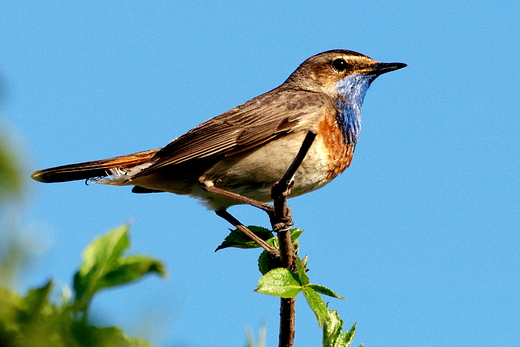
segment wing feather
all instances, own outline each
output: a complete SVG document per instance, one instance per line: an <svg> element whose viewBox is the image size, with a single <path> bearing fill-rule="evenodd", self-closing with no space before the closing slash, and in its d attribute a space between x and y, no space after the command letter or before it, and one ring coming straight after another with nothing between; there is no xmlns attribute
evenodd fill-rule
<svg viewBox="0 0 520 347"><path fill-rule="evenodd" d="M312 128L319 120L319 116L323 114L325 108L334 108L336 105L330 105L330 100L320 93L291 89L284 89L281 87L259 96L203 123L171 142L157 153L153 159L153 164L139 173L134 177L145 176L163 167L188 162L192 160L232 155L255 147L285 133Z"/></svg>

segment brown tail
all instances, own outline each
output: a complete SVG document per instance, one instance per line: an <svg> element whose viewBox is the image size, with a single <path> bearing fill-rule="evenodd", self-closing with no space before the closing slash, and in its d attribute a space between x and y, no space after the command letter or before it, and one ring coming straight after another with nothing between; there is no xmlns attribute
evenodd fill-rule
<svg viewBox="0 0 520 347"><path fill-rule="evenodd" d="M48 183L87 179L97 177L103 177L108 175L106 170L119 167L126 168L130 168L151 160L155 154L160 150L158 149L151 150L125 155L111 158L61 166L36 171L31 174L32 178L38 181Z"/></svg>

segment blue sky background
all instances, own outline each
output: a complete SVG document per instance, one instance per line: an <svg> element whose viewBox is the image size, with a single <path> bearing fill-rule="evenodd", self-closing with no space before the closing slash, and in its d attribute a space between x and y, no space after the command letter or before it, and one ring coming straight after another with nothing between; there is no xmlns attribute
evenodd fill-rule
<svg viewBox="0 0 520 347"><path fill-rule="evenodd" d="M355 2L349 1L295 2L126 1L50 2L3 0L0 13L0 74L5 93L0 121L16 131L18 152L22 153L29 191L22 222L41 254L21 282L20 288L39 285L52 276L68 285L79 264L82 249L99 233L132 220L133 252L154 256L168 264L169 280L154 278L99 295L92 306L105 323L122 326L131 334L143 334L158 346L208 347L245 345L244 329L249 326L255 331L266 321L268 346L277 346L279 299L253 292L260 274L256 270L257 251L227 250L212 252L227 233L228 224L190 198L168 194L135 195L127 188L71 183L46 185L30 181L27 175L35 169L135 152L161 146L201 122L279 85L306 58L322 51L339 48L355 50L385 62L406 62L409 67L380 77L369 90L363 109L363 130L351 168L324 189L290 201L297 226L306 230L301 239L301 255L309 254L310 280L334 289L349 301L330 300L330 307L338 310L347 327L358 321L355 343L367 346L514 346L520 343L520 179L520 68L520 3L516 1ZM301 296L297 306L297 346L319 346L322 334ZM230 211L246 224L268 225L264 214L247 207L234 207Z"/></svg>

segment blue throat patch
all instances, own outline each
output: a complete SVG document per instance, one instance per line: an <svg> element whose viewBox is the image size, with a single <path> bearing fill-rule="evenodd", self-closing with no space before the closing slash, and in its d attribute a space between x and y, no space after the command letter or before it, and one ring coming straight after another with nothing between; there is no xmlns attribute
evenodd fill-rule
<svg viewBox="0 0 520 347"><path fill-rule="evenodd" d="M345 143L349 145L355 145L359 137L359 134L361 130L361 107L363 103L366 92L372 82L377 76L360 73L353 73L334 85L334 86L338 91L340 97L337 103L342 112L338 116L338 123L342 131Z"/></svg>

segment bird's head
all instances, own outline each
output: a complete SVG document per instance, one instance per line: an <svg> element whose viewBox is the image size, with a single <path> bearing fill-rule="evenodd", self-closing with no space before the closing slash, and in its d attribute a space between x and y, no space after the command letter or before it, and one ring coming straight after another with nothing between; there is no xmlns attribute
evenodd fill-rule
<svg viewBox="0 0 520 347"><path fill-rule="evenodd" d="M369 57L353 51L343 50L331 50L313 56L302 63L286 82L290 86L311 91L322 92L334 98L340 96L344 99L351 100L356 99L362 103L364 95L373 80L382 74L405 67L407 64L399 63L383 63L376 61Z"/></svg>

